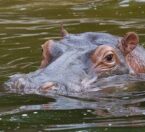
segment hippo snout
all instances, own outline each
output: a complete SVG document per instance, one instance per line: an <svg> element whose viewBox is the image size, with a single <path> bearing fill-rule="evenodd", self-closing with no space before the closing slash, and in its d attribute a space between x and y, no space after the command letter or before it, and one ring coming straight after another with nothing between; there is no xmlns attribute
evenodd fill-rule
<svg viewBox="0 0 145 132"><path fill-rule="evenodd" d="M30 92L28 93L33 93L35 89L32 87L35 87L36 85L34 86L33 82L31 78L26 77L26 75L20 74L16 74L12 76L10 76L10 79L6 82L4 83L4 87L9 91L13 93L19 93L24 94L22 93L26 93Z"/></svg>
<svg viewBox="0 0 145 132"><path fill-rule="evenodd" d="M43 82L41 84L36 82L33 78L30 78L24 74L25 75L20 74L16 74L16 75L11 76L9 80L4 84L4 87L9 91L13 93L28 94L43 94L43 95L51 93L52 95L52 93L63 94L67 94L68 91L67 90L66 86L58 82L51 81Z"/></svg>

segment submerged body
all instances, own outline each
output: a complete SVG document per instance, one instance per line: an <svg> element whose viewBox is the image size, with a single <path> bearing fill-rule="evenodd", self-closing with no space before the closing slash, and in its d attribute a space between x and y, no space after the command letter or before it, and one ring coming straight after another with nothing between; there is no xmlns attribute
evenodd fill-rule
<svg viewBox="0 0 145 132"><path fill-rule="evenodd" d="M51 92L61 94L68 94L91 91L102 87L119 85L123 83L126 84L133 81L144 81L145 77L143 73L145 72L145 52L144 48L138 45L139 41L138 36L133 32L128 33L123 37L114 36L106 33L96 33L92 32L77 34L69 34L62 28L63 39L56 41L50 40L44 43L42 46L43 51L42 55L42 59L40 69L31 73L25 74L17 74L12 76L5 84L8 89L13 92L24 93L41 93L46 94ZM123 77L120 79L118 78Z"/></svg>

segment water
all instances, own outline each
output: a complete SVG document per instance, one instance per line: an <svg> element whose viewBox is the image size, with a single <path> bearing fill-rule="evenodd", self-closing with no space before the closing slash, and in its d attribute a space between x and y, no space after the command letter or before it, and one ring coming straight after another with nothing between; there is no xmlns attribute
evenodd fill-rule
<svg viewBox="0 0 145 132"><path fill-rule="evenodd" d="M145 17L145 0L89 0L91 1L83 0L52 0L40 0L42 1L32 0L27 1L25 0L0 0L0 69L0 83L2 84L7 80L9 76L19 72L22 73L27 73L35 70L39 67L41 58L41 45L48 39L60 39L60 25L62 22L67 30L72 33L78 33L91 31L100 32L105 32L122 36L129 31L134 31L139 35L141 44L145 45L145 27L144 23ZM109 132L118 131L118 132L125 131L145 131L143 127L138 130L138 128L129 128L127 127L145 126L145 83L139 83L127 88L120 89L112 88L95 93L87 93L83 98L77 97L60 96L52 97L47 97L36 95L26 95L8 94L1 85L0 91L0 131L53 131L60 131L93 132L111 131Z"/></svg>

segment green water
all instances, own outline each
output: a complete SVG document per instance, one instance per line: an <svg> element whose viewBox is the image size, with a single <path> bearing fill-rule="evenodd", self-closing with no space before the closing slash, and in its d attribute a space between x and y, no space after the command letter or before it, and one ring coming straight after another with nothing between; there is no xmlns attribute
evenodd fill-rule
<svg viewBox="0 0 145 132"><path fill-rule="evenodd" d="M41 45L48 39L60 39L60 24L63 23L65 28L71 33L91 32L105 32L117 35L122 36L129 31L134 31L139 35L141 44L145 45L145 1L141 0L39 0L0 0L0 76L0 85L7 80L9 76L19 72L22 73L27 73L35 70L39 67L41 58ZM100 96L100 98L95 97L95 100L80 100L76 98L62 97L46 97L35 95L26 95L8 94L1 85L0 91L0 131L15 131L20 132L29 131L33 132L34 131L55 131L98 132L106 131L111 132L118 132L127 131L136 132L145 131L143 127L139 129L137 128L130 128L128 127L145 126L145 96L144 83L136 86L130 91L115 92L105 96Z"/></svg>

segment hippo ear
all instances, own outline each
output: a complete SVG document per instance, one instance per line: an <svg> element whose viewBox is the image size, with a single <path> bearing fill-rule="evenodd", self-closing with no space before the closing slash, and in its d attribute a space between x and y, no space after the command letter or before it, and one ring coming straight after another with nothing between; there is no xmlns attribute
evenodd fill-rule
<svg viewBox="0 0 145 132"><path fill-rule="evenodd" d="M54 42L51 40L46 41L42 46L41 44L42 50L42 59L41 63L40 68L44 68L45 67L49 64L51 57L49 49L50 49L50 45Z"/></svg>
<svg viewBox="0 0 145 132"><path fill-rule="evenodd" d="M68 35L69 34L64 28L62 23L61 26L61 36L64 37Z"/></svg>
<svg viewBox="0 0 145 132"><path fill-rule="evenodd" d="M139 38L137 34L133 32L128 32L123 38L121 41L121 46L122 44L121 49L124 54L128 54L129 53L134 49L135 49L137 45L139 42Z"/></svg>

